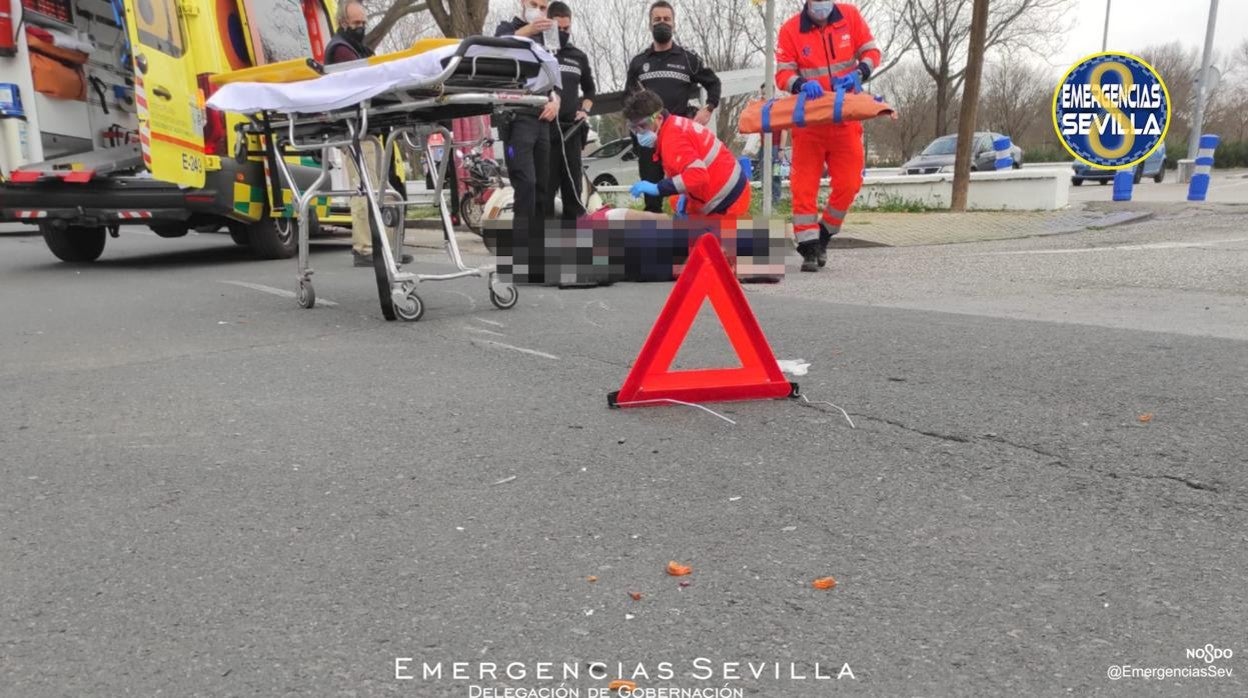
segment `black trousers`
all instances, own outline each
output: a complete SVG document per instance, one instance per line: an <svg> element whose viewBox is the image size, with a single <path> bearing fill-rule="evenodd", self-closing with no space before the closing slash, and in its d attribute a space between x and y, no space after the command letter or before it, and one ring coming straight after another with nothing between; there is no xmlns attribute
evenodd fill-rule
<svg viewBox="0 0 1248 698"><path fill-rule="evenodd" d="M654 149L641 147L634 136L633 141L634 151L638 156L638 169L641 180L657 183L663 179L665 174L661 163L654 161ZM645 211L655 213L662 213L662 197L646 195L645 200Z"/></svg>
<svg viewBox="0 0 1248 698"><path fill-rule="evenodd" d="M539 121L536 115L518 114L511 122L504 137L506 168L514 192L513 215L513 244L523 240L537 241L543 238L545 211L546 191L550 185L550 127L548 123Z"/></svg>
<svg viewBox="0 0 1248 698"><path fill-rule="evenodd" d="M554 181L558 180L559 195L562 203L561 220L572 221L586 212L581 203L583 175L581 154L585 135L585 127L576 128L576 123L562 123L557 125L553 123L550 126L550 159L549 170L551 177L551 184L547 187L543 210L549 215L553 215L555 191ZM563 141L563 133L568 135L567 141Z"/></svg>

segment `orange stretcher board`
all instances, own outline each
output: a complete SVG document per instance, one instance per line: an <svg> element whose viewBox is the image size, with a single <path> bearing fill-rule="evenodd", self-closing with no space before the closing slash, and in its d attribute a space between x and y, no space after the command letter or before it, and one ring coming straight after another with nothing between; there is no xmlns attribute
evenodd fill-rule
<svg viewBox="0 0 1248 698"><path fill-rule="evenodd" d="M818 99L809 99L802 95L791 95L770 100L757 100L749 103L739 117L738 130L745 134L782 131L808 125L842 123L867 120L883 116L897 118L894 109L884 101L864 92L854 93L839 91L828 93Z"/></svg>

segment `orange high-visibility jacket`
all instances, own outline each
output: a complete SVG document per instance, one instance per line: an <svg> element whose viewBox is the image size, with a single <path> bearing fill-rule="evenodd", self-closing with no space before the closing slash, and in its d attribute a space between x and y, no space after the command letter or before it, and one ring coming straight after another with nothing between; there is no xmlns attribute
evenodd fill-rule
<svg viewBox="0 0 1248 698"><path fill-rule="evenodd" d="M748 181L735 156L710 130L688 118L668 114L663 120L658 133L654 156L662 165L667 178L657 183L661 195L687 194L689 214L711 214L720 213L730 207L748 185Z"/></svg>
<svg viewBox="0 0 1248 698"><path fill-rule="evenodd" d="M834 79L848 74L857 69L859 62L865 63L872 72L880 63L882 58L867 24L855 6L849 4L837 3L826 24L821 28L811 20L804 9L797 15L789 19L780 29L776 52L777 70L775 78L777 87L785 92L796 93L805 82L816 79L826 91L830 91Z"/></svg>

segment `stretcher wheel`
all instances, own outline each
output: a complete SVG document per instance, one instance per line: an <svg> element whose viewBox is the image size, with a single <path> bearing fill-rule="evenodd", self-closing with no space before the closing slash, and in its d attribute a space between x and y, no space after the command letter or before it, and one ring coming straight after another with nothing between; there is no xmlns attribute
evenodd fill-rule
<svg viewBox="0 0 1248 698"><path fill-rule="evenodd" d="M316 297L314 288L311 282L302 279L299 283L297 293L297 301L300 307L307 309L315 307Z"/></svg>
<svg viewBox="0 0 1248 698"><path fill-rule="evenodd" d="M408 290L402 302L394 303L393 307L395 312L400 319L410 322L418 321L423 316L424 310L423 302L416 292L414 288Z"/></svg>
<svg viewBox="0 0 1248 698"><path fill-rule="evenodd" d="M491 302L500 310L506 310L515 307L518 301L518 291L517 287L511 284L507 285L508 291L502 294L496 292L494 283L490 283L489 292Z"/></svg>

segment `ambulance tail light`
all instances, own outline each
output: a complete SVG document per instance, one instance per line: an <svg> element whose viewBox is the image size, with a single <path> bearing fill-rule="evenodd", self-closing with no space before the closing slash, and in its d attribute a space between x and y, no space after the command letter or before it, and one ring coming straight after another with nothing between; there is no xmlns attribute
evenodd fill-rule
<svg viewBox="0 0 1248 698"><path fill-rule="evenodd" d="M197 75L197 80L201 101L201 106L205 112L205 122L203 132L205 154L211 156L223 156L228 152L226 119L224 112L203 106L206 101L215 92L216 88L210 81L211 74L205 73Z"/></svg>

